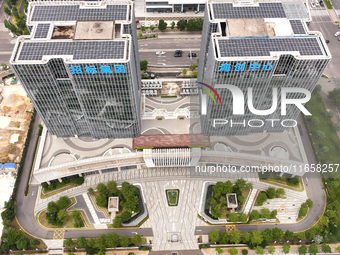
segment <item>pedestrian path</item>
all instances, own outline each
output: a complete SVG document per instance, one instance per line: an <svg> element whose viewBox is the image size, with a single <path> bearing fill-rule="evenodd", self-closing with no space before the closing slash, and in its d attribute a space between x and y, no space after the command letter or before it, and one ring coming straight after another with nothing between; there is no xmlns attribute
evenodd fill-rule
<svg viewBox="0 0 340 255"><path fill-rule="evenodd" d="M105 224L110 223L110 219L108 219L108 223L106 220L107 219L99 219L95 209L87 193L83 193L82 195L89 210L95 223L94 222L94 226L96 229L100 229L107 228L107 225Z"/></svg>
<svg viewBox="0 0 340 255"><path fill-rule="evenodd" d="M255 201L254 200L258 191L258 189L252 189L251 194L250 192L249 199L248 198L247 203L243 212L244 213L248 215L248 214L250 211Z"/></svg>

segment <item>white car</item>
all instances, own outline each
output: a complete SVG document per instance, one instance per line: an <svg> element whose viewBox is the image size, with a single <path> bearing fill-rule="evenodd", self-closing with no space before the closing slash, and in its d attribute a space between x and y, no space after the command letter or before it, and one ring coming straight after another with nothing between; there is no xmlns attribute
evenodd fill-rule
<svg viewBox="0 0 340 255"><path fill-rule="evenodd" d="M316 7L320 7L319 3L320 2L316 1L315 2Z"/></svg>
<svg viewBox="0 0 340 255"><path fill-rule="evenodd" d="M311 3L311 7L315 8L316 7L314 3L312 1Z"/></svg>
<svg viewBox="0 0 340 255"><path fill-rule="evenodd" d="M338 31L333 35L336 37L340 35L340 31Z"/></svg>
<svg viewBox="0 0 340 255"><path fill-rule="evenodd" d="M166 53L162 51L158 51L157 50L156 55L164 55Z"/></svg>

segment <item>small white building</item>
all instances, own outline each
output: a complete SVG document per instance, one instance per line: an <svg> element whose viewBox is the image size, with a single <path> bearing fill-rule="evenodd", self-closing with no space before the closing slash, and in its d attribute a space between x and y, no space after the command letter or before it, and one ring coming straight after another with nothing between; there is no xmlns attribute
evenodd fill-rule
<svg viewBox="0 0 340 255"><path fill-rule="evenodd" d="M119 210L119 197L109 197L108 204L108 211L111 212L118 212Z"/></svg>

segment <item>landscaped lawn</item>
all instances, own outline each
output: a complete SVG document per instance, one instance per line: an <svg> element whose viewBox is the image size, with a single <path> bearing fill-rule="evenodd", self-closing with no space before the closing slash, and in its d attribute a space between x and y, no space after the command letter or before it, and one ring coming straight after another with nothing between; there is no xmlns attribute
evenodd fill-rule
<svg viewBox="0 0 340 255"><path fill-rule="evenodd" d="M305 118L309 132L311 136L314 148L317 153L317 157L318 163L327 164L339 164L340 162L339 143L340 145L339 139L336 133L332 128L332 123L331 119L327 117L327 111L321 97L318 93L314 92L312 95L311 100L306 104L308 108L312 115ZM313 117L319 117L319 124L313 126L311 121ZM318 130L324 132L325 136L323 139L319 139L316 134ZM327 172L324 173L325 177L335 177L334 174L338 177L338 173L333 173ZM327 153L323 153L321 148L324 146L327 146L329 150ZM338 172L340 171L338 168Z"/></svg>
<svg viewBox="0 0 340 255"><path fill-rule="evenodd" d="M166 190L166 194L169 207L170 206L177 206L178 204L179 194L179 190L177 189L169 189L171 190Z"/></svg>

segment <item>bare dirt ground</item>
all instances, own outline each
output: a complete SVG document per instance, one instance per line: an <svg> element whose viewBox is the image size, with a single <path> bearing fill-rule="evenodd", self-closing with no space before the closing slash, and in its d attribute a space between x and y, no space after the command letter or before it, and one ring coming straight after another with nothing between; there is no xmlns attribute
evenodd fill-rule
<svg viewBox="0 0 340 255"><path fill-rule="evenodd" d="M0 85L0 91L3 98L0 102L0 163L11 162L18 163L21 158L23 147L27 134L28 128L32 114L33 107L23 88L19 83L15 85L10 85L11 78L5 81L6 86Z"/></svg>

